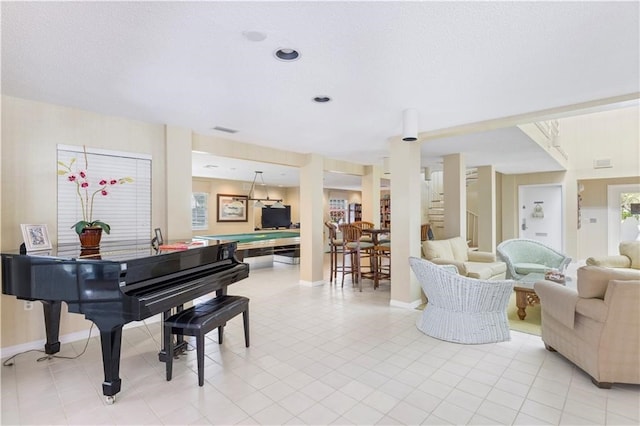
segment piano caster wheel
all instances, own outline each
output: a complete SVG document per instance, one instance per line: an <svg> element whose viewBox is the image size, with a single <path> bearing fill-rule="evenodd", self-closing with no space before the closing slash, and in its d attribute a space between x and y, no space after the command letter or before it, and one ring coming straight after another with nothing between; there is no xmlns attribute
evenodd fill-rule
<svg viewBox="0 0 640 426"><path fill-rule="evenodd" d="M107 405L113 405L115 401L116 398L114 394L113 396L105 396L105 400Z"/></svg>

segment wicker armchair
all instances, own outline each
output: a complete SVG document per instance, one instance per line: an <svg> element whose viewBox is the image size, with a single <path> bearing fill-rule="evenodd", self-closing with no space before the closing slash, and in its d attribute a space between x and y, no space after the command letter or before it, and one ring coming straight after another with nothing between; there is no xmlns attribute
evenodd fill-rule
<svg viewBox="0 0 640 426"><path fill-rule="evenodd" d="M504 241L497 246L496 250L500 259L506 263L507 267L507 278L518 280L529 274L534 273L543 274L549 270L556 270L562 273L571 262L571 258L538 241L527 239L510 239Z"/></svg>
<svg viewBox="0 0 640 426"><path fill-rule="evenodd" d="M456 343L475 344L498 342L510 340L510 333L506 309L514 285L512 280L480 280L462 276L445 267L440 266L421 258L409 257L409 263L429 301L416 323L417 328L427 335L443 340Z"/></svg>

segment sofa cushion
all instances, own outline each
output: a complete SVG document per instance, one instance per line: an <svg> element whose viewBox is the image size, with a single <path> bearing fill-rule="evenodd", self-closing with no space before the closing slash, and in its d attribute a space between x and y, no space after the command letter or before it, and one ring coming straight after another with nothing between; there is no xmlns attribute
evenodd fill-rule
<svg viewBox="0 0 640 426"><path fill-rule="evenodd" d="M522 262L518 263L515 263L514 266L516 272L521 275L526 275L532 273L545 273L548 269L553 269L548 266L541 264L535 263L531 263Z"/></svg>
<svg viewBox="0 0 640 426"><path fill-rule="evenodd" d="M615 269L589 265L578 268L577 273L577 287L578 293L581 298L593 298L604 299L605 294L610 280L637 280L640 276L640 272L632 269Z"/></svg>
<svg viewBox="0 0 640 426"><path fill-rule="evenodd" d="M453 254L455 260L466 262L468 259L468 252L469 250L467 242L461 237L453 237L448 240L450 243Z"/></svg>
<svg viewBox="0 0 640 426"><path fill-rule="evenodd" d="M468 251L468 261L477 262L496 262L497 260L496 256L495 254L490 252L474 251Z"/></svg>
<svg viewBox="0 0 640 426"><path fill-rule="evenodd" d="M502 276L498 278L504 278L506 271L506 264L502 262L485 263L483 262L464 262L467 272L468 277L477 279L488 280L494 277L501 275Z"/></svg>
<svg viewBox="0 0 640 426"><path fill-rule="evenodd" d="M590 265L606 267L615 268L630 268L631 266L629 257L622 255L610 255L612 256L590 257L586 259L586 265Z"/></svg>
<svg viewBox="0 0 640 426"><path fill-rule="evenodd" d="M423 255L425 259L430 260L439 258L444 259L458 260L454 256L449 240L427 240L422 243Z"/></svg>
<svg viewBox="0 0 640 426"><path fill-rule="evenodd" d="M628 257L631 261L631 269L640 269L640 241L627 241L619 243L619 250L620 254Z"/></svg>

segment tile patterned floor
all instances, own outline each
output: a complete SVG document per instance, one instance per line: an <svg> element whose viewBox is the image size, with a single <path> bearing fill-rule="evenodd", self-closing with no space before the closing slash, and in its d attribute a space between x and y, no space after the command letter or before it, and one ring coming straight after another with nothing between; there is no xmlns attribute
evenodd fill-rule
<svg viewBox="0 0 640 426"><path fill-rule="evenodd" d="M609 391L594 387L587 376L557 354L546 352L539 337L513 332L510 342L481 345L460 345L436 340L419 332L414 324L419 311L389 307L389 283L374 291L369 280L361 294L346 283L344 289L328 285L312 288L298 285L298 266L278 264L272 269L252 270L250 278L230 287L230 293L251 297L251 348L244 347L241 315L227 325L224 345L217 345L217 332L207 335L205 387L198 387L194 350L175 361L173 381L165 382L164 365L157 361L160 337L159 322L150 322L124 331L121 368L122 388L115 404L107 407L101 392L102 368L99 338L91 338L84 354L75 360L56 358L39 362L42 353L32 352L20 355L13 367L1 367L1 424L155 424L319 424L393 425L402 424L462 424L609 425L640 424L640 386L616 385ZM63 345L61 355L73 356L83 352L85 340Z"/></svg>

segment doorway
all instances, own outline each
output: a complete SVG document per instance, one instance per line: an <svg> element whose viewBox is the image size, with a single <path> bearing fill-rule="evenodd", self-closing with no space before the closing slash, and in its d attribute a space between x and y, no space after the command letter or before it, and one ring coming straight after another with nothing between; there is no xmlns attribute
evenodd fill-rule
<svg viewBox="0 0 640 426"><path fill-rule="evenodd" d="M563 209L563 189L561 184L550 184L548 185L523 185L519 186L519 237L538 241L558 251L563 251L564 220Z"/></svg>
<svg viewBox="0 0 640 426"><path fill-rule="evenodd" d="M619 254L618 246L621 241L635 240L639 238L638 219L638 215L630 214L630 210L629 206L632 202L637 203L640 196L640 185L636 184L626 184L624 185L608 185L607 189L608 233L608 255L615 255Z"/></svg>

